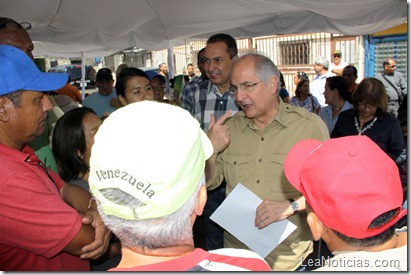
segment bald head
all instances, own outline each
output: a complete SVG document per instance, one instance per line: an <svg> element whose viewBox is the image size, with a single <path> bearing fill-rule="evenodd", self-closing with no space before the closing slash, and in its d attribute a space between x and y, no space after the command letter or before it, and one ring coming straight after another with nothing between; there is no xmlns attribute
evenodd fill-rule
<svg viewBox="0 0 411 275"><path fill-rule="evenodd" d="M2 17L0 17L0 25L9 24L4 28L0 28L0 44L10 45L20 49L27 54L30 58L34 58L32 51L34 50L34 46L32 41L27 31L19 26L21 26L17 23L13 23L16 21Z"/></svg>

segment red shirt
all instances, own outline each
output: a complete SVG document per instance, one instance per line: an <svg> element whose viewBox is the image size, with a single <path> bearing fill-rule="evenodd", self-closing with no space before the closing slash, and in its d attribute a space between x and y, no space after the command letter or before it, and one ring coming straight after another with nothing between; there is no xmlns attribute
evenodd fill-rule
<svg viewBox="0 0 411 275"><path fill-rule="evenodd" d="M40 271L52 270L59 271L90 270L89 262L78 257L62 252L63 248L78 234L82 224L81 217L76 210L66 204L63 200L59 192L64 183L57 174L50 170L46 173L33 150L26 145L21 152L0 143L0 190L0 270L9 271Z"/></svg>

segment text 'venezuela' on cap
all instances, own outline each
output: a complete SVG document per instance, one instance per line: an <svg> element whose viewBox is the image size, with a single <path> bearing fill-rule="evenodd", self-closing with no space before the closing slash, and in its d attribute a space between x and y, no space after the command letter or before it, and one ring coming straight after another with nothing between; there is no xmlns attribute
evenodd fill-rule
<svg viewBox="0 0 411 275"><path fill-rule="evenodd" d="M380 234L393 225L406 214L407 210L402 208L403 194L398 169L394 161L371 140L366 136L348 136L340 138L336 138L323 142L316 140L303 140L296 144L288 153L284 165L285 175L292 185L303 194L307 202L325 225L349 237L362 239ZM369 229L371 222L380 215L398 209L397 215L389 222L378 228Z"/></svg>
<svg viewBox="0 0 411 275"><path fill-rule="evenodd" d="M193 195L204 175L205 162L213 153L212 144L196 119L188 112L180 107L152 101L143 101L130 104L112 113L104 122L97 132L91 154L89 184L94 197L101 203L101 208L106 215L112 215L128 220L139 220L162 217L174 213ZM119 189L142 202L141 206L133 208L126 204L115 203L103 195L102 190L111 188Z"/></svg>
<svg viewBox="0 0 411 275"><path fill-rule="evenodd" d="M20 90L24 90L44 92L54 91L62 87L67 83L68 77L68 73L42 73L32 59L25 53L18 48L6 45L0 45L0 95L5 95Z"/></svg>

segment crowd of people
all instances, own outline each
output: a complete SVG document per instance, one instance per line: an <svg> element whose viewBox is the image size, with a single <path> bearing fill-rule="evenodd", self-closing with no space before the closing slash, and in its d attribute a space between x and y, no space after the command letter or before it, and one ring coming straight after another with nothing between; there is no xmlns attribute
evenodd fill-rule
<svg viewBox="0 0 411 275"><path fill-rule="evenodd" d="M97 92L83 99L71 86L67 73L42 73L33 61L33 44L25 26L11 19L0 17L0 156L2 163L0 184L3 190L0 219L0 269L6 271L267 271L378 271L407 270L407 87L402 74L397 72L394 58L384 60L382 73L356 83L358 69L342 61L342 51L335 51L331 65L326 57L317 57L314 63L315 76L311 82L306 72L297 72L294 77L296 89L292 97L286 89L282 73L269 57L253 52L239 55L235 39L226 33L213 34L198 53L197 66L202 75L195 76L193 63L187 65L187 80L177 84L169 76L166 62L159 65L159 74L122 64L114 74L110 68L101 68L96 75ZM256 230L262 231L279 221L288 220L297 228L264 257L250 249L239 237L213 221L211 216L240 183L262 200L251 214ZM61 110L56 95L65 96L74 103Z"/></svg>

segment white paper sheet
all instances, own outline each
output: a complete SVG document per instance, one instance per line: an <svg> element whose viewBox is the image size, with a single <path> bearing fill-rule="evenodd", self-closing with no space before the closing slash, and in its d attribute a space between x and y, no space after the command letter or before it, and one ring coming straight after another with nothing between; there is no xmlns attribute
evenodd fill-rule
<svg viewBox="0 0 411 275"><path fill-rule="evenodd" d="M210 218L221 226L250 248L252 250L264 258L298 227L286 219L281 221L275 222L262 229L258 229L254 224L257 207L261 204L262 200L243 185L240 182L212 215Z"/></svg>

